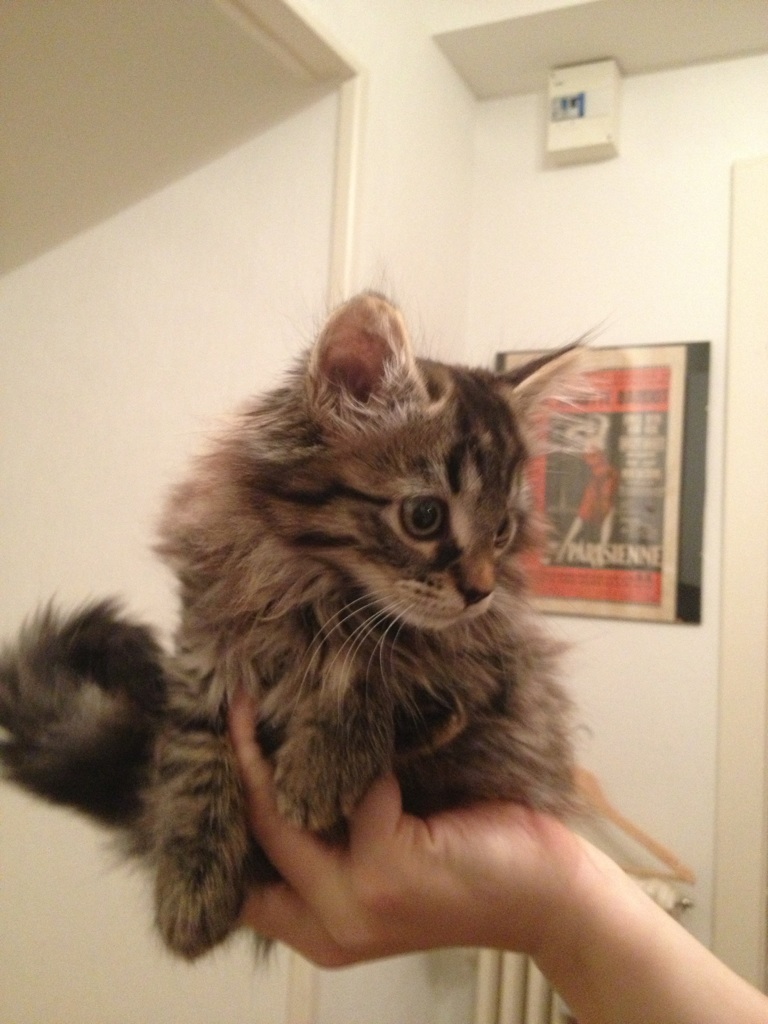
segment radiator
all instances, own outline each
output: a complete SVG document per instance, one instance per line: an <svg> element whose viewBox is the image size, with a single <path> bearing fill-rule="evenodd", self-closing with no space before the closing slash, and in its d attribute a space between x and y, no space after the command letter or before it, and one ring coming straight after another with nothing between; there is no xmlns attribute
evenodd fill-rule
<svg viewBox="0 0 768 1024"><path fill-rule="evenodd" d="M473 1024L570 1024L573 1020L567 1009L532 960L520 954L483 950L479 953L477 977L477 986Z"/></svg>

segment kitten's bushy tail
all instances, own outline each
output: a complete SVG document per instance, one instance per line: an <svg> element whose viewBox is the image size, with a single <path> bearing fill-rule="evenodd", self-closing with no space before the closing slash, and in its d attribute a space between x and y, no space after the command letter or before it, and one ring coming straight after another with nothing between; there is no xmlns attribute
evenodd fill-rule
<svg viewBox="0 0 768 1024"><path fill-rule="evenodd" d="M114 826L131 826L141 808L141 793L150 765L153 745L166 698L161 649L150 629L125 618L115 602L94 603L64 618L50 607L37 615L23 630L17 642L0 651L0 764L8 778L39 796L80 810L101 822Z"/></svg>

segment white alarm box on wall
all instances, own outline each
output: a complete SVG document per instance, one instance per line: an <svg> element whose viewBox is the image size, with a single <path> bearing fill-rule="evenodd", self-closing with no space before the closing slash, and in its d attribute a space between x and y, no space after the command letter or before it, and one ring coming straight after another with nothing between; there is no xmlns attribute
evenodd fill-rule
<svg viewBox="0 0 768 1024"><path fill-rule="evenodd" d="M549 117L547 135L547 153L553 162L562 164L607 159L618 155L618 113L621 75L616 60L610 59L551 70L549 76Z"/></svg>

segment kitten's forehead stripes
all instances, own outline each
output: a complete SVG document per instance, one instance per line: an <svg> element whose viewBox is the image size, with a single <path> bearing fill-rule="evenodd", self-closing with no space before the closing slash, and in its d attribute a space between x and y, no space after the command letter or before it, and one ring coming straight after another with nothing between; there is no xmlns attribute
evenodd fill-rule
<svg viewBox="0 0 768 1024"><path fill-rule="evenodd" d="M451 490L455 495L461 490L469 465L473 467L477 477L498 486L507 493L510 489L515 467L524 451L513 415L506 401L494 393L488 380L479 379L471 373L456 373L454 380L456 406L455 429L460 438L447 454L445 461L446 477Z"/></svg>
<svg viewBox="0 0 768 1024"><path fill-rule="evenodd" d="M391 498L362 491L338 481L334 481L321 490L314 491L310 490L285 488L279 485L273 491L274 497L295 504L318 508L329 504L340 499L352 499L381 507L390 504Z"/></svg>
<svg viewBox="0 0 768 1024"><path fill-rule="evenodd" d="M347 534L334 535L320 530L311 530L298 534L292 538L292 542L299 547L314 548L344 548L358 545L358 541L355 536Z"/></svg>
<svg viewBox="0 0 768 1024"><path fill-rule="evenodd" d="M446 461L446 476L452 493L457 494L461 489L461 472L467 453L467 440L461 440L454 445L448 454Z"/></svg>

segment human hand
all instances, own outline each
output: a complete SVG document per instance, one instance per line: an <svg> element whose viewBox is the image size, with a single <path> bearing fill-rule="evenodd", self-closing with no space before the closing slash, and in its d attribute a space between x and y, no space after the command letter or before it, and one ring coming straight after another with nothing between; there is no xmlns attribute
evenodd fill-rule
<svg viewBox="0 0 768 1024"><path fill-rule="evenodd" d="M376 781L351 817L347 844L333 846L282 818L276 808L271 772L254 739L254 705L240 692L232 704L230 731L245 786L251 829L285 881L251 891L240 920L266 937L281 940L321 966L335 967L396 954L447 946L493 946L533 953L541 940L549 909L555 915L581 857L578 839L552 817L510 803L488 803L437 814L425 820L403 813L399 787L393 775Z"/></svg>
<svg viewBox="0 0 768 1024"><path fill-rule="evenodd" d="M284 942L321 966L337 967L390 955L446 946L485 946L528 953L584 1024L698 1024L766 1024L768 999L732 972L649 899L613 862L554 818L509 803L488 803L438 814L424 820L403 813L398 783L392 776L376 781L351 817L347 845L332 846L281 817L276 808L270 769L254 741L254 706L241 694L231 706L230 731L243 777L251 826L257 839L285 881L251 891L240 920L264 936Z"/></svg>

